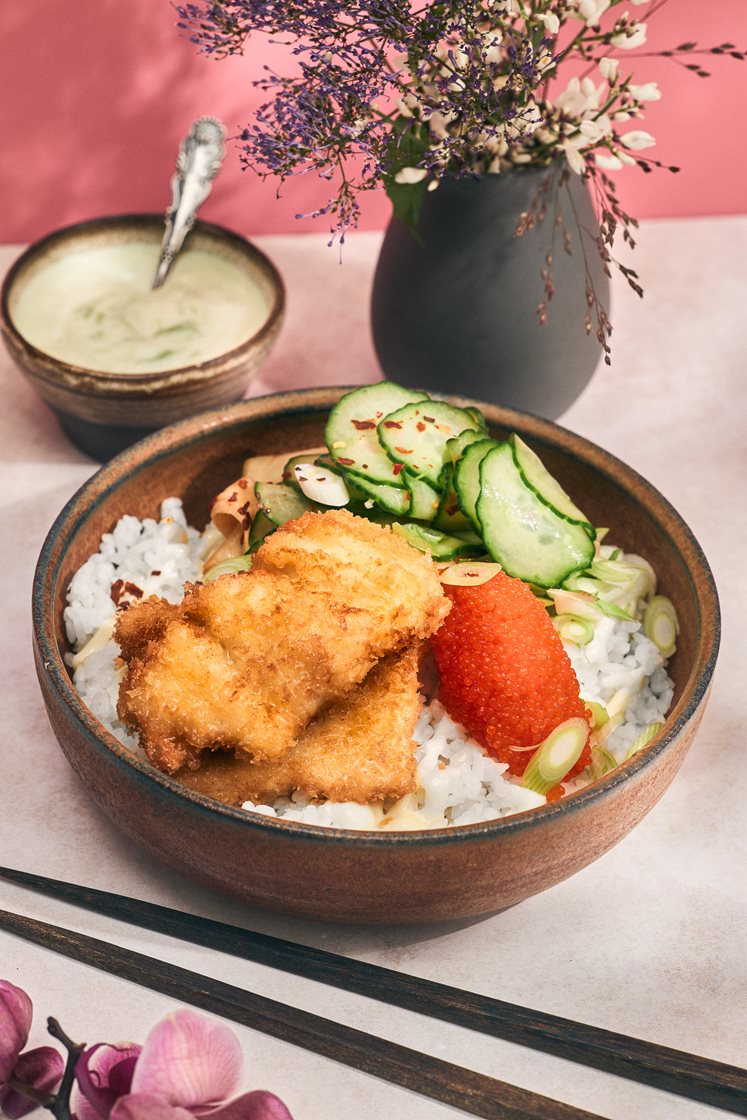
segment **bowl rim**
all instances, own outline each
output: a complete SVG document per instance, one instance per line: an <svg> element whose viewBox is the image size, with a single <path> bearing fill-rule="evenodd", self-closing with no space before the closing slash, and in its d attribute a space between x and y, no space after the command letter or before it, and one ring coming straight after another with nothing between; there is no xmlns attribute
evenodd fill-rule
<svg viewBox="0 0 747 1120"><path fill-rule="evenodd" d="M18 330L10 312L9 304L14 284L27 265L57 243L91 232L120 228L150 228L160 233L164 220L163 215L153 212L129 212L91 218L55 229L27 246L14 261L0 285L0 331L8 336L17 348L27 352L35 359L67 376L71 375L90 384L105 382L110 390L122 387L147 385L155 380L178 379L196 371L209 373L243 357L247 351L264 342L279 325L286 307L286 288L281 274L271 258L247 238L225 226L197 218L187 236L187 242L193 231L226 242L253 260L269 279L274 291L274 296L265 321L253 334L233 348L203 362L161 370L132 373L99 370L65 361L37 347ZM35 376L46 377L42 371L36 371Z"/></svg>
<svg viewBox="0 0 747 1120"><path fill-rule="evenodd" d="M186 801L203 814L225 818L267 837L277 833L290 842L307 840L359 848L424 846L432 849L446 843L468 843L526 830L539 823L578 813L641 773L673 743L705 699L711 683L720 644L720 608L714 577L701 547L688 525L665 497L633 468L592 442L555 423L518 410L502 408L459 396L444 396L450 403L481 408L489 420L511 429L520 424L524 434L577 456L581 451L585 462L617 485L634 482L654 503L646 509L664 535L685 552L687 572L697 607L698 641L693 665L679 701L667 716L663 728L643 750L608 774L556 802L489 821L431 829L381 832L316 825L275 818L229 806L187 788L126 748L93 716L75 689L56 641L51 612L67 540L74 536L92 513L118 486L122 476L131 477L217 429L227 431L270 413L273 417L324 412L344 393L360 386L330 386L273 393L201 413L150 434L101 467L73 494L56 518L45 539L35 568L32 597L33 634L38 662L63 705L70 710L80 730L141 781L156 781L167 800ZM671 520L674 534L662 525L656 507ZM89 512L80 508L90 497L92 501ZM702 620L710 619L707 633ZM695 567L700 580L692 578Z"/></svg>

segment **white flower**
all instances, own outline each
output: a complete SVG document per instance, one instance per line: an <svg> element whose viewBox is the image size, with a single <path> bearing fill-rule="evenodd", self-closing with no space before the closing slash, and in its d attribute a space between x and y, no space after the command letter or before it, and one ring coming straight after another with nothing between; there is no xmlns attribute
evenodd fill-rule
<svg viewBox="0 0 747 1120"><path fill-rule="evenodd" d="M422 181L428 173L426 169L414 167L404 167L395 176L395 182L399 184L411 185Z"/></svg>
<svg viewBox="0 0 747 1120"><path fill-rule="evenodd" d="M612 153L599 152L595 154L595 161L598 166L604 170L614 171L623 168L623 163L620 158Z"/></svg>
<svg viewBox="0 0 747 1120"><path fill-rule="evenodd" d="M598 109L602 99L602 86L596 87L590 78L582 78L574 77L569 80L565 90L556 97L555 102L556 107L567 116L581 118L586 114Z"/></svg>
<svg viewBox="0 0 747 1120"><path fill-rule="evenodd" d="M620 136L620 142L627 148L633 150L642 150L654 146L656 142L654 137L647 132L640 130L633 130Z"/></svg>
<svg viewBox="0 0 747 1120"><path fill-rule="evenodd" d="M603 57L599 62L599 69L602 76L609 82L613 82L617 77L619 66L619 60L608 57Z"/></svg>
<svg viewBox="0 0 747 1120"><path fill-rule="evenodd" d="M640 85L630 85L628 88L631 95L639 102L660 100L662 96L661 92L658 88L657 82L653 81Z"/></svg>
<svg viewBox="0 0 747 1120"><path fill-rule="evenodd" d="M619 49L634 49L646 43L647 23L638 23L634 21L627 23L627 12L622 18L626 23L626 30L612 36L610 40L611 44Z"/></svg>
<svg viewBox="0 0 747 1120"><path fill-rule="evenodd" d="M605 11L610 7L611 0L574 0L575 14L576 18L584 19L589 27L597 25Z"/></svg>
<svg viewBox="0 0 747 1120"><path fill-rule="evenodd" d="M583 174L586 168L586 162L580 151L574 146L572 142L567 141L562 144L569 166L573 172L580 175Z"/></svg>
<svg viewBox="0 0 747 1120"><path fill-rule="evenodd" d="M599 120L585 120L580 123L579 128L579 132L589 144L596 144L605 134L605 129Z"/></svg>
<svg viewBox="0 0 747 1120"><path fill-rule="evenodd" d="M553 12L548 12L540 17L544 25L547 32L552 35L556 35L560 28L560 21L558 16Z"/></svg>

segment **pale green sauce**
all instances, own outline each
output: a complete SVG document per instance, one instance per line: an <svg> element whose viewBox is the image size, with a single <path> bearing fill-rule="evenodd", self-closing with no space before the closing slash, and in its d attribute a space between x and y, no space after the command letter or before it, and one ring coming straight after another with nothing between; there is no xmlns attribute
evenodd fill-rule
<svg viewBox="0 0 747 1120"><path fill-rule="evenodd" d="M56 358L91 370L126 374L163 371L196 364L226 353L252 336L267 321L271 299L254 281L230 261L204 250L183 250L163 286L154 292L151 288L159 253L157 245L127 243L84 249L54 261L31 277L21 291L11 316L18 331L32 346Z"/></svg>

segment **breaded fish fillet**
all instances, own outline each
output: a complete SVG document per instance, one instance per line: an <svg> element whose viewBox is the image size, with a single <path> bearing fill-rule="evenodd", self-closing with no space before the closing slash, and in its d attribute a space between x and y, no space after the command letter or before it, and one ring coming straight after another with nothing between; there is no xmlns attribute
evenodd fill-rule
<svg viewBox="0 0 747 1120"><path fill-rule="evenodd" d="M266 802L300 789L311 797L364 803L384 797L398 798L415 790L415 764L412 734L422 702L418 691L418 648L414 646L382 659L352 692L328 708L312 721L295 745L279 760L254 762L246 757L217 751L203 756L199 770L182 770L176 776L191 788L228 804L240 805L245 801Z"/></svg>
<svg viewBox="0 0 747 1120"><path fill-rule="evenodd" d="M185 765L198 766L201 751L233 748L258 760L283 757L317 713L355 688L379 659L433 633L450 608L432 563L390 530L343 511L308 514L276 531L256 553L252 571L222 577L205 585L189 585L178 608L148 600L132 604L114 629L127 667L119 692L118 714L134 730L155 766L172 773Z"/></svg>

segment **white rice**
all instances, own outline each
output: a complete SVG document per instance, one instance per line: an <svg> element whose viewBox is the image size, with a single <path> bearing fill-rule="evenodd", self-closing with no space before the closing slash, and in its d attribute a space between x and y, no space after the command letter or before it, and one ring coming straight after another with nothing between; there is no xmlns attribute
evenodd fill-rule
<svg viewBox="0 0 747 1120"><path fill-rule="evenodd" d="M72 579L64 616L68 637L76 653L67 655L76 688L94 716L124 744L137 751L137 740L117 718L116 705L122 669L118 662L119 649L110 636L115 612L110 590L117 579L139 587L144 596L159 595L174 603L181 599L184 582L199 580L205 547L201 533L187 525L180 499L170 498L162 503L160 520L123 517L112 532L103 536L99 551L87 560ZM453 722L437 699L425 703L415 729L417 791L395 803L315 803L299 793L266 806L245 802L247 811L308 823L346 828L395 830L442 827L487 821L541 805L546 798L524 788L507 773L507 765L497 761L469 737L462 726ZM639 733L653 721L663 721L672 700L673 687L656 646L642 633L640 623L606 617L596 624L594 638L585 647L564 643L579 682L582 698L625 711L625 720L606 741L606 747L620 762ZM573 789L584 783L577 780L566 788Z"/></svg>

